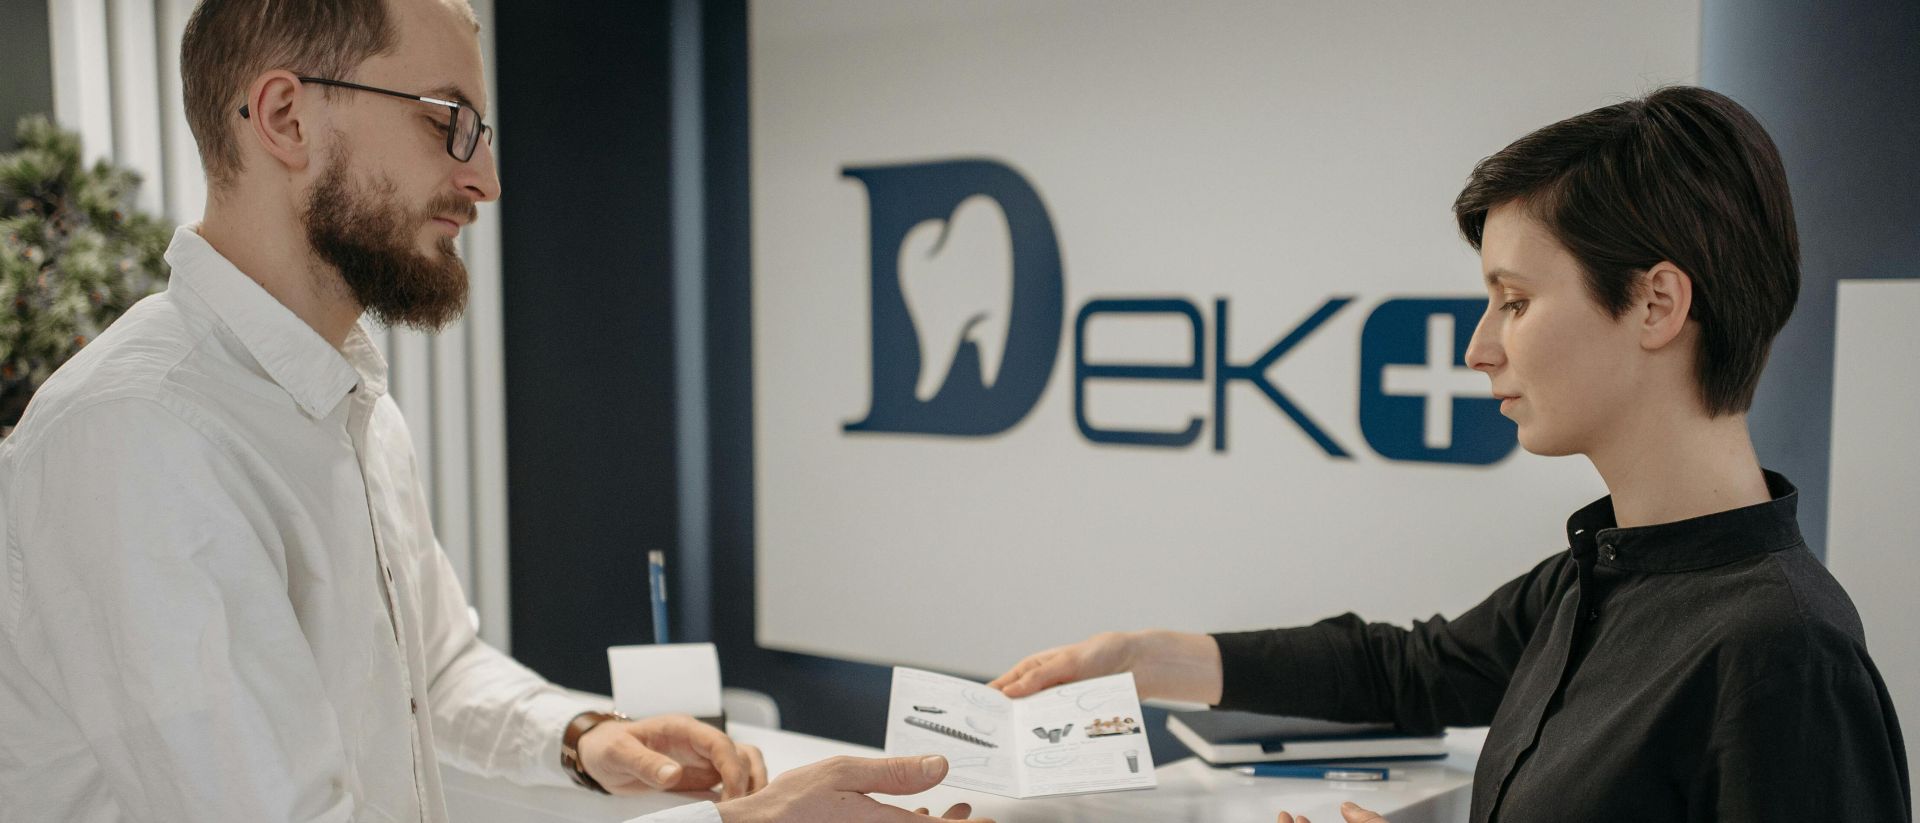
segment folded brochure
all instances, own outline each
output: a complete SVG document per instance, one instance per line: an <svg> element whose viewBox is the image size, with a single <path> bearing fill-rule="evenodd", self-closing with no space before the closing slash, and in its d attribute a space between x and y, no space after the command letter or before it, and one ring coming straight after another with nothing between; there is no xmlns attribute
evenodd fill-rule
<svg viewBox="0 0 1920 823"><path fill-rule="evenodd" d="M980 683L910 668L894 668L885 749L890 756L939 754L948 758L949 770L944 785L1014 798L1029 798L1152 788L1157 785L1133 675L1124 673L1056 687L1014 700Z"/></svg>

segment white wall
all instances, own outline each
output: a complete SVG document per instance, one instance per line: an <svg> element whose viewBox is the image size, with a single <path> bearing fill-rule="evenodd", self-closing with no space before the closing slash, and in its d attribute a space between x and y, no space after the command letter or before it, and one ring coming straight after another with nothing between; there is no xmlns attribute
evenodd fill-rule
<svg viewBox="0 0 1920 823"><path fill-rule="evenodd" d="M1696 2L1246 3L1072 2L757 2L751 13L756 508L760 643L776 648L990 675L1030 651L1100 630L1153 626L1211 630L1303 623L1351 609L1391 622L1462 610L1564 545L1564 516L1604 491L1586 462L1513 454L1487 467L1389 460L1362 431L1358 397L1363 323L1389 299L1484 296L1477 259L1458 237L1448 207L1472 165L1532 128L1698 75L1700 10ZM870 406L869 191L843 167L985 157L1015 168L1039 192L1060 247L1066 292L1061 346L1044 393L1018 426L986 438L845 432ZM1355 298L1268 373L1352 457L1333 459L1245 381L1227 390L1229 448L1214 452L1212 377L1189 383L1104 380L1089 385L1086 409L1096 424L1167 429L1202 418L1199 442L1176 449L1089 443L1073 422L1073 315L1091 300L1116 296L1185 298L1203 317L1202 362L1213 359L1216 297L1230 301L1229 361L1243 365L1334 295ZM919 337L879 343L920 348L923 380L938 389L968 316L987 318L972 336L983 349L1006 339L1011 264L1003 213L980 200L955 212L949 246L901 262ZM1089 361L1180 363L1192 354L1182 319L1102 318L1089 327ZM1443 392L1486 393L1443 338L1430 365ZM1417 368L1388 380L1388 393L1414 394Z"/></svg>
<svg viewBox="0 0 1920 823"><path fill-rule="evenodd" d="M1920 734L1920 649L1911 632L1920 625L1920 561L1913 516L1920 503L1920 365L1920 324L1920 280L1852 281L1839 283L1834 380L1834 396L1827 565L1855 602L1865 628L1870 651L1900 713L1914 781L1920 782L1920 761L1912 761Z"/></svg>

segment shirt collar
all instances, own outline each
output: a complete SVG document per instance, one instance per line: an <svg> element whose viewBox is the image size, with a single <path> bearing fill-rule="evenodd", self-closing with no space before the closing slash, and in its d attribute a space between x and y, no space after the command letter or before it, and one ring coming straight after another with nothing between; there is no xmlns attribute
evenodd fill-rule
<svg viewBox="0 0 1920 823"><path fill-rule="evenodd" d="M1575 558L1630 571L1647 572L1681 572L1708 568L1804 544L1796 522L1798 491L1783 475L1763 470L1771 501L1671 523L1625 528L1617 527L1611 496L1602 498L1574 513L1567 521L1568 545Z"/></svg>
<svg viewBox="0 0 1920 823"><path fill-rule="evenodd" d="M178 227L165 256L172 269L168 289L185 288L202 301L270 376L309 415L318 419L329 414L346 394L368 377L383 393L385 365L360 327L353 329L344 351L335 349L311 327L218 252L190 226Z"/></svg>

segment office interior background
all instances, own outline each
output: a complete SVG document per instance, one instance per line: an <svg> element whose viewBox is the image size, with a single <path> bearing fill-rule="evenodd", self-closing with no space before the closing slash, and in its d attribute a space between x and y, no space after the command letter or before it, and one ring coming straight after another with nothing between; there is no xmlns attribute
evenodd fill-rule
<svg viewBox="0 0 1920 823"><path fill-rule="evenodd" d="M770 694L788 729L878 746L892 663L988 678L1029 652L1111 628L1220 630L1303 623L1351 609L1377 621L1456 613L1561 546L1561 520L1603 490L1584 460L1526 455L1460 356L1483 303L1477 260L1456 235L1448 206L1473 162L1537 126L1676 82L1725 91L1759 116L1783 152L1799 221L1804 279L1798 309L1775 345L1750 421L1763 462L1799 484L1805 537L1853 595L1911 741L1920 736L1920 565L1911 517L1920 499L1920 5L1906 0L1387 3L477 0L504 195L461 240L474 284L466 318L434 337L395 329L381 338L435 505L436 528L492 642L564 686L607 692L606 646L649 642L646 551L668 555L674 640L717 642L727 684ZM3 0L0 123L42 111L82 136L87 153L141 173L136 208L182 223L197 219L206 191L181 108L176 49L192 0ZM1157 761L1178 747L1149 715Z"/></svg>

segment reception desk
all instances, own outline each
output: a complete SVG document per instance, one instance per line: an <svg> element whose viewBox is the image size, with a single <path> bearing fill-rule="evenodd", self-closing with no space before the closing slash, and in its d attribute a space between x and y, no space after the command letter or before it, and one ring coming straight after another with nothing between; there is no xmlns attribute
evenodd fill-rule
<svg viewBox="0 0 1920 823"><path fill-rule="evenodd" d="M1454 730L1448 735L1449 758L1395 767L1391 781L1351 783L1285 778L1255 778L1213 768L1193 757L1157 766L1158 789L1038 800L1014 800L941 786L912 798L880 798L899 805L943 809L955 802L973 803L975 817L989 817L1000 823L1272 823L1280 809L1307 816L1319 823L1339 823L1338 805L1349 799L1389 817L1392 823L1458 823L1466 820L1474 765L1484 738L1485 729ZM451 819L465 823L612 823L701 799L702 795L674 794L610 797L571 788L527 787L481 778L447 767L444 776ZM736 739L761 747L772 775L834 755L882 756L877 750L831 740L735 723L728 730Z"/></svg>

